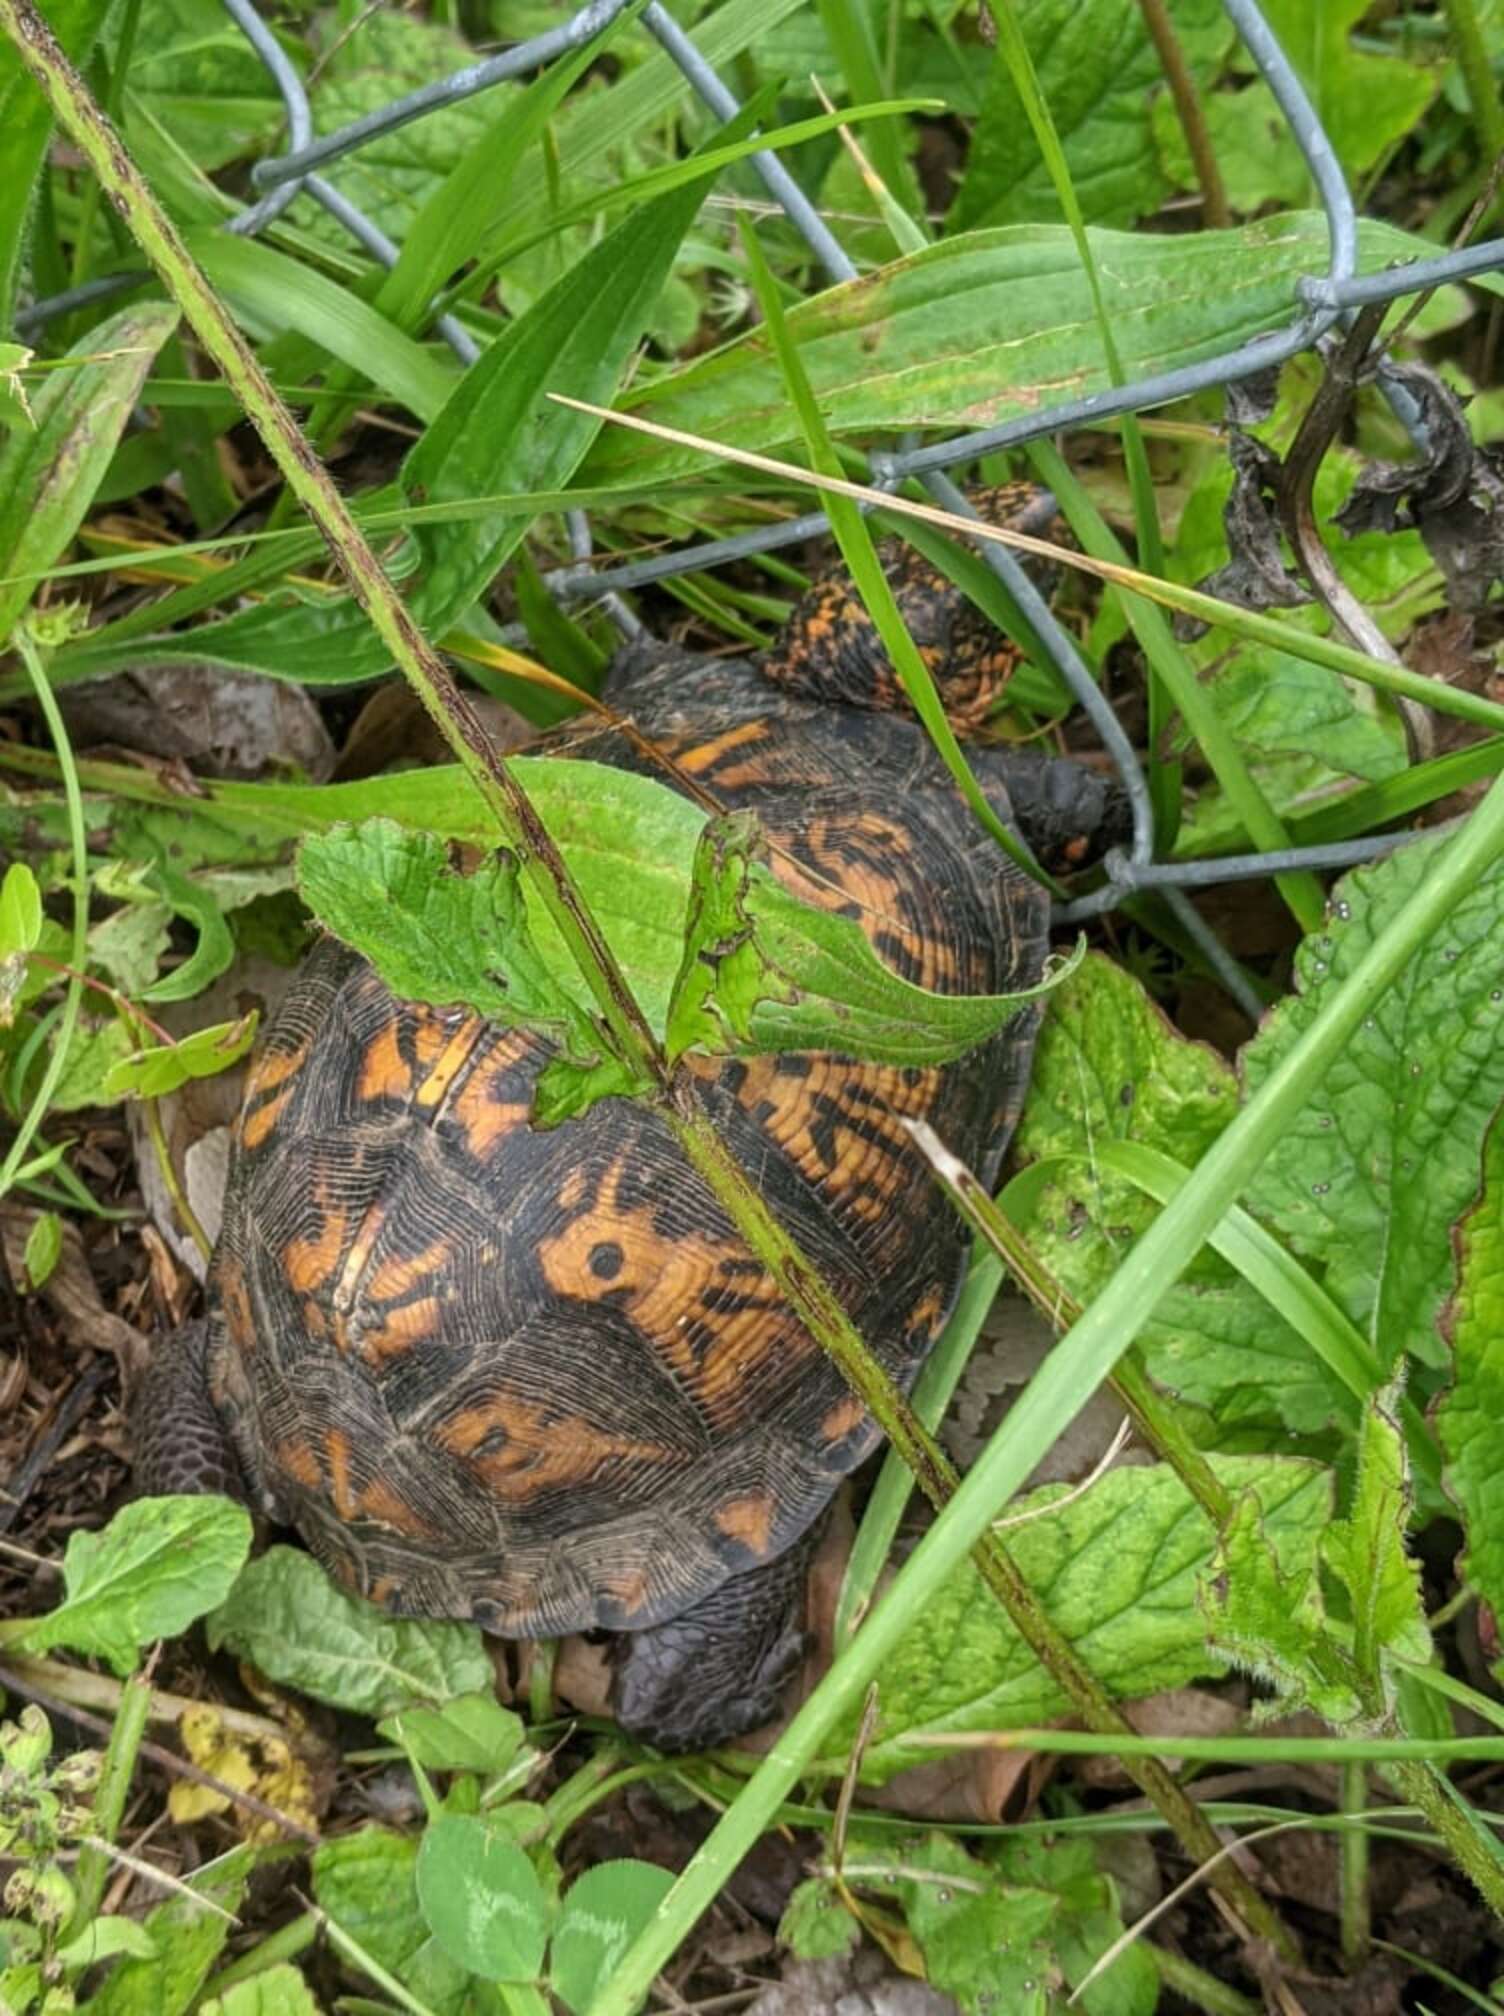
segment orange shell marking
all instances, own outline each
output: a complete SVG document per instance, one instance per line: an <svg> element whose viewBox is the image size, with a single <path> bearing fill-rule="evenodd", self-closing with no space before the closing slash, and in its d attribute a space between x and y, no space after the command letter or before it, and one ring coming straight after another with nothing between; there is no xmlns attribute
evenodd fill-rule
<svg viewBox="0 0 1504 2016"><path fill-rule="evenodd" d="M606 1170L592 1203L538 1248L539 1266L551 1291L574 1300L610 1299L622 1308L654 1346L712 1426L725 1431L743 1421L748 1383L765 1379L772 1363L789 1379L814 1346L740 1239L717 1239L704 1227L693 1239L666 1237L655 1228L652 1206L621 1201L625 1170L619 1161Z"/></svg>

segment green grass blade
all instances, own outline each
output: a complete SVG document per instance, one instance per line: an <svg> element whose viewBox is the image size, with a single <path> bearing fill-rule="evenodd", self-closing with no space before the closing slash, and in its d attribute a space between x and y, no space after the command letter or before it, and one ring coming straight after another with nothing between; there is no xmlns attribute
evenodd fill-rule
<svg viewBox="0 0 1504 2016"><path fill-rule="evenodd" d="M879 100L891 86L883 77L872 32L870 8L861 0L817 0L817 9L850 96L856 100ZM896 208L911 219L923 216L923 204L916 177L903 149L901 132L894 126L875 128L865 143L872 163ZM829 88L830 80L820 80Z"/></svg>
<svg viewBox="0 0 1504 2016"><path fill-rule="evenodd" d="M1123 592L1123 609L1146 655L1258 848L1269 852L1291 845L1287 829L1268 803L1251 772L1235 735L1223 720L1214 699L1182 655L1160 610L1141 596ZM1054 492L1083 549L1093 557L1124 564L1126 557L1084 489L1052 443L1031 443L1029 453L1041 478ZM1325 910L1324 893L1315 875L1300 873L1277 877L1277 885L1296 919L1307 932L1318 928Z"/></svg>
<svg viewBox="0 0 1504 2016"><path fill-rule="evenodd" d="M1207 1243L1238 1271L1309 1345L1358 1403L1366 1404L1391 1376L1379 1362L1362 1333L1273 1234L1239 1206L1233 1206L1210 1235ZM1131 1181L1162 1205L1168 1205L1193 1173L1173 1158L1142 1144L1122 1141L1095 1142L1092 1155L1099 1166ZM1440 1458L1435 1439L1418 1408L1408 1399L1401 1404L1412 1456L1418 1472L1435 1488L1440 1489Z"/></svg>
<svg viewBox="0 0 1504 2016"><path fill-rule="evenodd" d="M71 541L93 502L96 487L110 461L156 353L177 325L177 309L160 303L148 303L121 311L96 327L70 352L61 369L50 372L34 404L35 428L15 428L0 446L0 564L12 583L0 591L0 642L4 641L32 597L37 580Z"/></svg>
<svg viewBox="0 0 1504 2016"><path fill-rule="evenodd" d="M1368 1013L1477 879L1504 851L1504 783L1498 783L1436 862L1434 872L1386 927L1126 1258L1102 1294L1049 1355L952 1501L919 1543L878 1605L676 1881L652 1926L634 1942L588 2016L632 2016L657 1974L759 1836L841 1715L852 1715L929 1593L952 1571L1013 1493L1148 1320L1162 1292L1193 1259Z"/></svg>
<svg viewBox="0 0 1504 2016"><path fill-rule="evenodd" d="M255 327L278 332L293 329L376 384L388 396L426 422L436 418L458 382L458 367L431 354L349 288L259 242L215 231L194 233L188 244L216 289Z"/></svg>
<svg viewBox="0 0 1504 2016"><path fill-rule="evenodd" d="M830 522L845 561L907 695L971 810L1009 858L1038 880L1052 886L1020 839L999 820L976 780L947 717L932 676L909 635L862 515L851 500L833 493L826 499ZM787 384L815 466L827 474L839 476L842 466L826 431L796 347L791 339L777 290L753 230L743 224L743 240L770 339Z"/></svg>

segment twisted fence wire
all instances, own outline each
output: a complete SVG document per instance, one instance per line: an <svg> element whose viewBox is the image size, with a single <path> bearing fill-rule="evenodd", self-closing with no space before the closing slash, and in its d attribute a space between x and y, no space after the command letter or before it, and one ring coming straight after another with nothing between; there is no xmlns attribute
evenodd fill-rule
<svg viewBox="0 0 1504 2016"><path fill-rule="evenodd" d="M1288 124L1317 190L1329 234L1326 271L1297 280L1291 322L1211 358L1043 407L995 426L869 457L870 482L884 492L917 477L937 504L963 517L978 514L946 472L957 465L1058 431L1145 410L1267 372L1313 346L1358 307L1424 292L1504 267L1504 238L1357 277L1357 215L1340 162L1309 98L1255 0L1222 0L1225 11ZM582 47L612 22L629 0L586 0L565 22L316 138L304 83L250 0L223 0L224 7L272 79L284 106L288 145L250 171L259 198L223 227L242 237L262 232L301 193L316 202L384 269L395 265L400 250L363 211L318 172L372 141ZM1131 814L1131 843L1108 857L1104 887L1058 913L1066 921L1106 911L1134 892L1154 890L1235 997L1255 1015L1261 1006L1246 977L1190 903L1187 888L1295 870L1343 868L1390 851L1409 835L1381 835L1330 845L1192 862L1155 862L1151 794L1135 749L1087 664L1014 553L987 543L980 552L1032 626L1046 656L1089 718L1124 786ZM627 636L643 627L622 596L635 588L801 543L830 529L825 511L814 509L800 516L639 560L603 565L594 559L588 515L577 509L565 517L572 561L547 573L545 585L559 600L593 599ZM750 158L764 186L833 285L857 277L857 268L775 152L764 149ZM658 0L649 0L640 22L709 110L726 122L743 109L692 39ZM31 305L16 318L22 334L140 284L146 273L129 270L95 279ZM479 348L456 315L437 315L433 326L463 366L475 361ZM1421 446L1414 402L1380 375L1380 388Z"/></svg>

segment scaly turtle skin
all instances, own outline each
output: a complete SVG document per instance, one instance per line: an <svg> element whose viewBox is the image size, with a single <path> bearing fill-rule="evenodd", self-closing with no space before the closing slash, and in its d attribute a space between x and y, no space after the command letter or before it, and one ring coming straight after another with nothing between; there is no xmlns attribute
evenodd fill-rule
<svg viewBox="0 0 1504 2016"><path fill-rule="evenodd" d="M362 958L329 940L307 962L255 1059L239 1119L206 1319L159 1352L135 1407L139 1464L155 1486L236 1486L277 1521L292 1524L341 1582L399 1613L470 1619L511 1638L604 1628L618 1634L616 1704L624 1723L667 1747L693 1747L767 1720L800 1644L793 1617L808 1538L839 1483L875 1446L875 1427L742 1242L651 1106L614 1098L547 1133L528 1122L547 1041L473 1015L396 1001ZM607 696L657 750L727 808L753 808L770 838L775 873L812 902L856 916L881 957L908 979L941 992L1005 993L1037 982L1047 953L1047 899L979 830L918 725L896 712L893 677L843 579L815 586L774 650L754 665L637 644L619 656ZM995 1172L1025 1091L1036 1018L1026 1010L1000 1034L948 1067L894 1068L823 1053L685 1060L705 1111L897 1382L909 1386L947 1314L964 1266L967 1238L902 1125L923 1118L987 1180ZM971 760L993 806L1047 856L1066 860L1117 814L1102 780L1071 763L975 748ZM909 562L900 593L947 700L973 721L1005 680L1014 656L930 570ZM617 766L654 770L651 752L588 721L555 731L542 746Z"/></svg>

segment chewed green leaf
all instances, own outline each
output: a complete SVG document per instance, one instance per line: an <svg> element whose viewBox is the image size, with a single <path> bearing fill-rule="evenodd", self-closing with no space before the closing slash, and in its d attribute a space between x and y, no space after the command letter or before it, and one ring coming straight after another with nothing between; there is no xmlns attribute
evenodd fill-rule
<svg viewBox="0 0 1504 2016"><path fill-rule="evenodd" d="M495 1678L478 1629L467 1624L395 1619L373 1605L338 1589L312 1557L296 1548L275 1546L252 1562L208 1623L210 1642L251 1660L267 1677L339 1708L374 1716L489 1688Z"/></svg>
<svg viewBox="0 0 1504 2016"><path fill-rule="evenodd" d="M995 1034L1030 1004L1047 996L1077 969L1084 954L1084 940L1071 955L1057 960L1036 986L1005 995L940 995L901 979L880 961L859 925L852 919L806 905L765 869L754 868L748 887L748 911L769 980L749 1014L743 1047L757 1053L799 1048L833 1050L867 1060L900 1065L938 1064L960 1057Z"/></svg>
<svg viewBox="0 0 1504 2016"><path fill-rule="evenodd" d="M750 816L712 822L661 784L635 777L626 793L606 767L575 763L575 819L591 796L618 816L600 821L588 849L556 833L575 879L652 1024L675 1058L692 1046L716 1054L816 1048L904 1066L943 1062L969 1052L1073 969L1068 961L1034 989L998 996L939 996L901 979L881 963L855 921L807 905L783 886L760 859L758 829ZM304 897L327 928L368 957L397 996L438 1005L464 1004L506 1027L533 1029L563 1043L570 1054L567 1081L555 1072L545 1089L546 1118L557 1121L602 1096L634 1089L599 1053L582 980L504 849L468 873L456 869L440 836L377 818L310 837L301 844L298 873ZM677 842L678 859L665 858L664 840ZM546 793L538 803L552 826Z"/></svg>
<svg viewBox="0 0 1504 2016"><path fill-rule="evenodd" d="M251 1521L244 1507L213 1496L143 1498L124 1507L101 1533L74 1533L63 1560L65 1598L48 1616L0 1625L0 1639L39 1652L61 1645L104 1658L119 1674L131 1671L144 1644L180 1632L224 1597L244 1563L251 1542Z"/></svg>
<svg viewBox="0 0 1504 2016"><path fill-rule="evenodd" d="M231 966L235 950L234 939L214 892L159 861L148 876L148 885L159 891L172 913L189 921L197 931L198 942L193 954L165 977L142 989L139 999L155 1002L187 1000L202 991Z"/></svg>
<svg viewBox="0 0 1504 2016"><path fill-rule="evenodd" d="M1136 1698L1217 1670L1195 1602L1197 1586L1212 1560L1217 1537L1211 1523L1168 1466L1113 1469L1082 1492L1051 1486L1020 1501L1008 1546L1036 1598L1112 1698ZM881 1730L866 1762L880 1776L915 1758L900 1741L907 1730L943 1732L1029 1726L1069 1711L1067 1698L997 1606L986 1599L975 1570L968 1562L936 1590L887 1663L881 1683ZM1218 1456L1211 1459L1225 1488L1257 1504L1262 1525L1286 1571L1309 1574L1331 1511L1331 1477L1323 1467L1294 1459Z"/></svg>
<svg viewBox="0 0 1504 2016"><path fill-rule="evenodd" d="M716 1052L747 1038L759 1000L779 986L756 942L756 929L748 908L749 884L761 831L754 816L745 812L707 822L696 849L689 893L683 953L667 1014L666 1035L671 1060L694 1048Z"/></svg>
<svg viewBox="0 0 1504 2016"><path fill-rule="evenodd" d="M1276 1143L1246 1195L1250 1210L1276 1227L1296 1252L1323 1267L1325 1288L1369 1339L1386 1370L1406 1351L1434 1364L1442 1351L1435 1324L1453 1279L1452 1229L1475 1199L1485 1131L1504 1097L1504 871L1495 864L1458 905L1445 926L1418 952L1398 982L1383 994L1318 1089ZM1334 893L1327 927L1304 940L1296 959L1297 990L1276 1007L1242 1057L1246 1083L1254 1092L1287 1055L1385 926L1431 871L1443 839L1423 839L1344 879Z"/></svg>
<svg viewBox="0 0 1504 2016"><path fill-rule="evenodd" d="M561 1037L579 1028L580 1017L574 993L552 975L534 947L515 857L502 848L469 873L452 864L445 842L434 834L408 831L388 819L374 819L306 839L298 852L298 881L305 900L324 927L371 959L398 997L443 1005L462 1003L511 1026L536 1029Z"/></svg>

